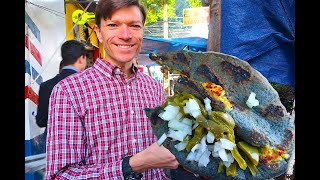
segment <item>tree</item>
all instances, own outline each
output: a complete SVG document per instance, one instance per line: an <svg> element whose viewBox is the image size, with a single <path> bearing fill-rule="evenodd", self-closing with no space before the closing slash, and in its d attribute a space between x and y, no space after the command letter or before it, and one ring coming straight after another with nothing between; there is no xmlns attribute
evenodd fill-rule
<svg viewBox="0 0 320 180"><path fill-rule="evenodd" d="M164 15L163 9L165 3L166 5L167 3L167 16L170 17L174 17L175 15L175 10L174 6L176 2L175 0L141 0L141 2L145 7L147 11L147 14L146 25L150 23L158 22L158 21L163 19Z"/></svg>
<svg viewBox="0 0 320 180"><path fill-rule="evenodd" d="M190 5L191 5L192 8L199 7L203 6L202 5L202 1L200 0L188 0Z"/></svg>

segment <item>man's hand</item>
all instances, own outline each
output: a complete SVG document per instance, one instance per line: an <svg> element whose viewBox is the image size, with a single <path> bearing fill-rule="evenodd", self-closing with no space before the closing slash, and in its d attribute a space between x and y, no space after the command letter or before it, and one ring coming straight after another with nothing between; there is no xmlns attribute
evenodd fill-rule
<svg viewBox="0 0 320 180"><path fill-rule="evenodd" d="M131 167L132 167L133 171L138 172L142 172L146 170L147 169L156 168L175 169L177 168L179 164L175 157L168 149L161 145L160 147L156 142L150 146L143 151L142 151L131 157L129 162Z"/></svg>

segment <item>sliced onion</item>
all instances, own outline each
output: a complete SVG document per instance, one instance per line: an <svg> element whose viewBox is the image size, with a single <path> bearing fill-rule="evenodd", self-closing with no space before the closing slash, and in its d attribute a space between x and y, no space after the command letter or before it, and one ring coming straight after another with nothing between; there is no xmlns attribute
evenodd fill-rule
<svg viewBox="0 0 320 180"><path fill-rule="evenodd" d="M188 102L187 101L185 107L189 109L191 111L196 110L200 110L200 106L199 105L195 99L191 99L191 97Z"/></svg>
<svg viewBox="0 0 320 180"><path fill-rule="evenodd" d="M163 143L166 139L167 137L166 133L162 133L164 134L159 138L157 142L159 146L163 144Z"/></svg>
<svg viewBox="0 0 320 180"><path fill-rule="evenodd" d="M212 110L211 103L210 105L211 101L207 96L204 100L205 108L205 110L209 113L207 114L211 114Z"/></svg>
<svg viewBox="0 0 320 180"><path fill-rule="evenodd" d="M234 159L232 155L230 154L232 153L227 153L227 157L228 161L223 161L223 163L227 168L233 163Z"/></svg>
<svg viewBox="0 0 320 180"><path fill-rule="evenodd" d="M177 116L179 112L179 108L178 106L168 105L164 108L165 111L164 112L159 114L159 117L164 120L167 121L169 121L173 119Z"/></svg>
<svg viewBox="0 0 320 180"><path fill-rule="evenodd" d="M196 152L195 161L197 161L197 163L204 152L202 152L198 149L194 152Z"/></svg>
<svg viewBox="0 0 320 180"><path fill-rule="evenodd" d="M193 146L191 150L193 152L198 149L200 144L197 144Z"/></svg>
<svg viewBox="0 0 320 180"><path fill-rule="evenodd" d="M167 137L171 137L173 139L180 140L178 141L183 141L183 140L187 134L185 131L177 130L177 131L170 128L169 128L168 132Z"/></svg>
<svg viewBox="0 0 320 180"><path fill-rule="evenodd" d="M221 149L224 149L221 147L221 143L222 142L218 141L214 143L214 151L212 152L217 152Z"/></svg>
<svg viewBox="0 0 320 180"><path fill-rule="evenodd" d="M181 142L173 146L178 150L179 151L180 151L184 150L188 143L188 141L184 142Z"/></svg>
<svg viewBox="0 0 320 180"><path fill-rule="evenodd" d="M218 152L219 156L222 160L223 161L228 161L227 153L226 153L225 149L220 149Z"/></svg>
<svg viewBox="0 0 320 180"><path fill-rule="evenodd" d="M259 162L259 155L255 153L251 153L251 157L257 162Z"/></svg>
<svg viewBox="0 0 320 180"><path fill-rule="evenodd" d="M207 140L206 136L203 136L200 142L199 152L200 150L200 152L204 152L206 150L207 150L206 138Z"/></svg>
<svg viewBox="0 0 320 180"><path fill-rule="evenodd" d="M173 119L168 122L168 127L172 129L177 130L185 131L187 134L192 135L192 130L191 126L187 125L188 124L183 123L180 121L176 119Z"/></svg>
<svg viewBox="0 0 320 180"><path fill-rule="evenodd" d="M246 102L246 105L250 108L255 107L253 106L258 106L259 105L259 101L255 98L256 94L253 92L251 92Z"/></svg>
<svg viewBox="0 0 320 180"><path fill-rule="evenodd" d="M186 161L194 161L195 160L196 152L194 152L190 151L190 152L187 156Z"/></svg>
<svg viewBox="0 0 320 180"><path fill-rule="evenodd" d="M220 139L221 145L221 147L225 149L232 150L236 145L236 144L227 139L223 138Z"/></svg>
<svg viewBox="0 0 320 180"><path fill-rule="evenodd" d="M198 161L198 167L207 167L207 165L210 161L209 157L211 153L206 149L202 154Z"/></svg>
<svg viewBox="0 0 320 180"><path fill-rule="evenodd" d="M192 126L192 120L188 118L183 118L181 122L187 125Z"/></svg>
<svg viewBox="0 0 320 180"><path fill-rule="evenodd" d="M213 143L215 138L214 134L211 132L209 130L206 136L207 138L207 142L209 143Z"/></svg>

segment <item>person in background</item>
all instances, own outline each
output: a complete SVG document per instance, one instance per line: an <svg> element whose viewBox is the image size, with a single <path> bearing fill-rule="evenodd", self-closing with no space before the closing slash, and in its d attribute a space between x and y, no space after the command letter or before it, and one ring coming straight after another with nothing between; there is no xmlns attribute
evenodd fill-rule
<svg viewBox="0 0 320 180"><path fill-rule="evenodd" d="M95 29L98 39L103 45L106 54L104 59L97 58L93 65L81 72L63 79L53 89L50 99L46 161L46 179L149 179L169 179L165 173L165 169L176 169L179 164L174 155L162 145L158 145L156 137L152 130L151 123L145 113L143 108L152 108L162 105L165 101L164 90L160 83L151 77L138 71L133 59L140 53L143 36L143 29L146 18L146 13L144 7L140 5L138 0L100 0L96 7L95 15L96 25Z"/></svg>
<svg viewBox="0 0 320 180"><path fill-rule="evenodd" d="M49 98L53 88L58 82L70 75L80 71L84 70L86 66L86 51L84 45L80 42L76 40L68 40L62 44L61 49L61 55L62 59L59 66L59 73L54 77L40 84L39 93L38 104L36 118L36 122L39 127L47 127L48 116L48 112ZM45 142L47 134L47 129L45 129L42 140Z"/></svg>
<svg viewBox="0 0 320 180"><path fill-rule="evenodd" d="M65 61L63 61L61 60L59 64L59 73L61 73L61 70L62 72L64 65L65 67Z"/></svg>

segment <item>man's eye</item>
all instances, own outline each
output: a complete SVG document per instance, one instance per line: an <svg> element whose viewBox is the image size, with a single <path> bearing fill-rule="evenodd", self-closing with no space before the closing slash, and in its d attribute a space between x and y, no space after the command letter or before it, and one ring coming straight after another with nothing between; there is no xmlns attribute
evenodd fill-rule
<svg viewBox="0 0 320 180"><path fill-rule="evenodd" d="M111 27L117 27L117 25L115 24L109 24L106 26Z"/></svg>
<svg viewBox="0 0 320 180"><path fill-rule="evenodd" d="M141 28L141 25L132 25L132 27L137 28Z"/></svg>

